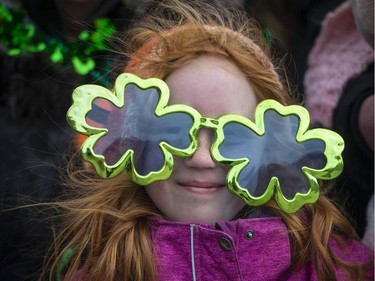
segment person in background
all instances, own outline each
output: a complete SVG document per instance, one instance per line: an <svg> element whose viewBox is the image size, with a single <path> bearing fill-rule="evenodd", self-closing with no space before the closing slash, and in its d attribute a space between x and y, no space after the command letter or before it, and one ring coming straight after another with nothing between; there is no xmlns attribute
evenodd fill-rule
<svg viewBox="0 0 375 281"><path fill-rule="evenodd" d="M304 82L305 88L306 107L310 110L312 124L333 129L342 135L346 145L343 155L345 165L343 174L338 178L335 191L342 199L360 237L364 237L364 232L368 231L365 241L370 247L374 248L373 225L373 203L374 183L374 63L374 50L373 1L354 0L345 2L327 15L322 24L322 28L309 55L308 66Z"/></svg>
<svg viewBox="0 0 375 281"><path fill-rule="evenodd" d="M307 66L307 57L321 28L321 24L326 14L344 2L346 0L251 0L244 2L244 7L249 15L259 21L265 34L267 40L271 42L277 54L284 62L290 84L295 88L292 88L294 94L301 103L305 103L303 82L304 76Z"/></svg>

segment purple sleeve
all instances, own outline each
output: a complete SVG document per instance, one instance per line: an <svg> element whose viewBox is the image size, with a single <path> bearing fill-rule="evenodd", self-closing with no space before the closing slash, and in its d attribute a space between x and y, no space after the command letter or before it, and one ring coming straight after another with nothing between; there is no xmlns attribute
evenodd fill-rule
<svg viewBox="0 0 375 281"><path fill-rule="evenodd" d="M330 242L330 246L332 250L337 256L337 257L350 264L360 264L364 265L369 263L373 266L370 268L365 280L374 280L374 251L364 244L362 242L353 240L345 242L342 246L333 239ZM346 273L341 269L337 269L336 275L338 280L345 280Z"/></svg>

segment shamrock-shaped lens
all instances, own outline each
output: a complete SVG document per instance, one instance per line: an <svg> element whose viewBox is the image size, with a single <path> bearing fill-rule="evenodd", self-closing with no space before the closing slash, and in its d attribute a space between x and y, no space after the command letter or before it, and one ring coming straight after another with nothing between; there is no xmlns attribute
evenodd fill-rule
<svg viewBox="0 0 375 281"><path fill-rule="evenodd" d="M185 156L191 155L195 150L197 145L196 140L192 136L199 124L199 114L192 108L182 105L167 105L169 97L169 91L167 86L162 80L156 79L143 80L131 74L123 74L116 81L114 94L101 86L85 85L76 89L73 95L74 102L68 113L68 120L72 127L84 134L91 135L82 146L83 158L93 164L100 177L107 178L115 176L125 169L134 181L143 185L151 182L169 177L173 167L173 159L172 155Z"/></svg>
<svg viewBox="0 0 375 281"><path fill-rule="evenodd" d="M175 148L183 150L188 148L190 144L189 131L193 124L193 119L190 115L178 112L174 113L170 113L163 116L156 116L155 111L159 98L159 92L154 88L144 90L133 84L130 84L125 87L125 102L124 107L118 108L104 99L95 99L94 103L102 106L94 106L88 115L86 120L90 123L90 120L102 120L102 126L108 130L108 134L99 139L94 146L94 153L98 155L103 155L108 166L115 165L128 150L133 151L134 168L140 176L145 176L152 171L158 171L162 169L164 164L164 156L161 149L159 148L159 144L164 142Z"/></svg>
<svg viewBox="0 0 375 281"><path fill-rule="evenodd" d="M342 168L341 152L343 148L343 142L340 136L331 131L323 129L308 130L309 118L307 111L301 106L290 106L286 107L273 100L266 100L258 105L255 114L255 123L242 116L234 115L227 115L219 118L219 126L217 130L217 140L213 146L213 156L220 163L232 166L227 177L227 184L230 191L242 197L244 201L250 205L256 206L266 203L273 195L281 208L287 212L294 212L307 203L315 202L319 195L319 187L317 179L327 179L335 177L341 172Z"/></svg>

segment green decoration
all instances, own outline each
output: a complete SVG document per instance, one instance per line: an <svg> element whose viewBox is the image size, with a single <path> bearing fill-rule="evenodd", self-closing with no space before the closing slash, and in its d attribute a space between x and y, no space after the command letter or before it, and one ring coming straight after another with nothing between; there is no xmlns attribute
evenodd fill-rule
<svg viewBox="0 0 375 281"><path fill-rule="evenodd" d="M17 8L7 8L4 4L0 3L0 44L7 49L7 53L11 56L17 56L35 53L48 53L52 63L69 63L77 73L81 75L87 75L95 69L95 62L92 58L100 52L107 50L107 42L110 41L116 30L109 19L101 18L95 20L94 25L94 30L83 30L80 34L77 41L71 42L67 42L44 34L33 25L26 22L27 14L23 9Z"/></svg>

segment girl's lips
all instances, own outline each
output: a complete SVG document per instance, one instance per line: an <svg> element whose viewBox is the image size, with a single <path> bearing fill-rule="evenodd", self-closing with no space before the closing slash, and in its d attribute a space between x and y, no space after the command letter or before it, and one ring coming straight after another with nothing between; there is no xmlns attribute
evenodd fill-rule
<svg viewBox="0 0 375 281"><path fill-rule="evenodd" d="M180 186L189 191L194 193L201 194L210 194L214 193L225 186L225 185L213 183L205 182L190 182L186 183L179 183Z"/></svg>

